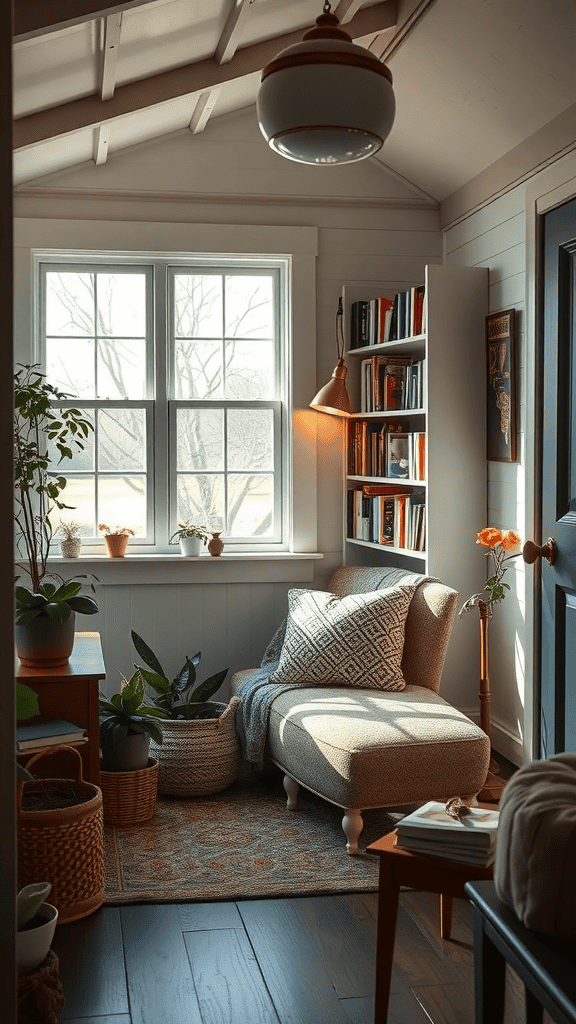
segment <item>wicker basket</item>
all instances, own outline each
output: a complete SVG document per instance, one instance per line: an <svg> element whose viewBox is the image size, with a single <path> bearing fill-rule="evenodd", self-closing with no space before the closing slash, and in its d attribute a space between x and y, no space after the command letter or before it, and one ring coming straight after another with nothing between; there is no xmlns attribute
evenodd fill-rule
<svg viewBox="0 0 576 1024"><path fill-rule="evenodd" d="M240 749L235 727L236 710L240 703L239 697L232 697L228 705L216 702L208 702L208 707L220 716L208 719L179 720L158 720L163 736L163 742L161 746L151 740L150 750L160 761L158 792L163 795L182 797L211 795L228 787L237 778L240 762Z"/></svg>
<svg viewBox="0 0 576 1024"><path fill-rule="evenodd" d="M147 767L138 770L126 771L100 771L100 782L103 798L104 826L126 827L143 824L149 821L155 814L159 771L159 760L149 757Z"/></svg>
<svg viewBox="0 0 576 1024"><path fill-rule="evenodd" d="M20 888L44 878L52 883L50 901L58 910L60 924L85 917L100 907L104 898L103 853L103 823L102 792L98 786L82 781L82 759L77 749L64 745L58 745L35 755L27 764L28 770L39 759L52 753L68 751L76 761L76 780L44 779L33 782L19 783L17 794L18 832L18 883ZM79 803L51 809L29 810L22 807L24 790L28 799L44 793L53 797L64 784Z"/></svg>

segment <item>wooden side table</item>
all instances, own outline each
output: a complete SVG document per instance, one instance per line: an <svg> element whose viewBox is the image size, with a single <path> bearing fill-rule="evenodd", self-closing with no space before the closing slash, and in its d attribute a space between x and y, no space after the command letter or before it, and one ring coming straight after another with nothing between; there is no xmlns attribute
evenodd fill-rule
<svg viewBox="0 0 576 1024"><path fill-rule="evenodd" d="M99 633L95 632L75 633L74 647L67 665L39 669L23 666L16 660L16 679L30 686L38 695L40 714L36 720L66 719L88 732L88 742L78 746L83 762L83 778L92 784L99 785L99 724L98 697L99 681L105 677L105 671ZM34 773L46 777L69 777L71 758L58 754L33 768ZM19 755L24 765L36 752L50 748L42 747Z"/></svg>
<svg viewBox="0 0 576 1024"><path fill-rule="evenodd" d="M475 1024L501 1024L504 1018L505 966L509 963L525 986L526 1004L526 1024L542 1024L544 1008L556 1024L576 1024L576 940L555 939L525 927L511 908L498 898L493 883L485 881L466 884L466 893L473 905L474 919Z"/></svg>
<svg viewBox="0 0 576 1024"><path fill-rule="evenodd" d="M440 936L445 939L450 939L452 920L452 901L454 897L468 898L464 888L467 881L482 879L492 879L493 866L485 867L447 860L405 850L396 845L397 835L393 831L366 848L380 857L378 899L376 967L375 1002L374 1024L386 1024L387 1020L399 893L402 885L416 890L438 893L440 897Z"/></svg>

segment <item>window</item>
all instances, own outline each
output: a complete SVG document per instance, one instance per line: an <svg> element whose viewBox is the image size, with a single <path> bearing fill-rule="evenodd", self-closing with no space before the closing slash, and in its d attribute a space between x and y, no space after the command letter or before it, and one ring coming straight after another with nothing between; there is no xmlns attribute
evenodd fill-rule
<svg viewBox="0 0 576 1024"><path fill-rule="evenodd" d="M288 468L289 464L289 339L287 311L290 261L286 258L127 258L121 261L92 257L86 263L62 257L40 262L40 349L48 380L69 397L60 405L80 407L95 428L83 452L61 467L68 481L63 497L70 509L61 516L79 521L85 542L96 541L99 523L131 528L143 550L164 551L179 522L186 519L224 533L227 550L285 550L289 544Z"/></svg>

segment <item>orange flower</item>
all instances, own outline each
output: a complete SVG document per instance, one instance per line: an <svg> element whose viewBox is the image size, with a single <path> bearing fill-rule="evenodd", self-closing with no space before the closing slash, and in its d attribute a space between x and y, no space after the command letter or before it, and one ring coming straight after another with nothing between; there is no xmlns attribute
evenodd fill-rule
<svg viewBox="0 0 576 1024"><path fill-rule="evenodd" d="M513 530L507 530L502 532L502 539L501 541L502 547L505 551L509 551L518 546L522 540Z"/></svg>
<svg viewBox="0 0 576 1024"><path fill-rule="evenodd" d="M487 527L477 534L477 538L476 543L492 549L502 542L503 536L502 531L491 527Z"/></svg>

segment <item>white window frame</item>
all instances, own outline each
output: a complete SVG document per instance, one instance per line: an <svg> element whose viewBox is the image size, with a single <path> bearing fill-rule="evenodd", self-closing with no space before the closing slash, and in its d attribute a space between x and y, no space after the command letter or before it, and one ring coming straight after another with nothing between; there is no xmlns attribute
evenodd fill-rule
<svg viewBox="0 0 576 1024"><path fill-rule="evenodd" d="M225 253L248 257L259 255L289 255L291 266L291 296L292 350L289 354L289 413L292 429L287 506L290 518L290 534L287 552L230 554L219 571L219 582L267 581L296 578L287 563L318 558L317 547L316 468L316 416L309 408L310 396L316 388L316 259L318 252L318 232L316 228L257 225L204 224L131 221L75 220L59 219L15 218L15 359L20 362L37 362L37 295L35 289L37 263L66 251L73 257L93 258L96 251L115 256L120 253L140 256L144 261L160 251L184 257L191 252L211 255ZM143 581L143 563L152 560L154 564L154 579L168 582L195 578L214 579L210 564L219 560L202 559L195 563L185 560L186 568L177 568L174 547L168 561L175 567L168 572L160 569L165 556L144 552L119 570L114 560L108 561L105 569L107 582ZM102 573L107 559L99 553L82 557L84 563ZM246 564L246 575L240 570L237 559Z"/></svg>

